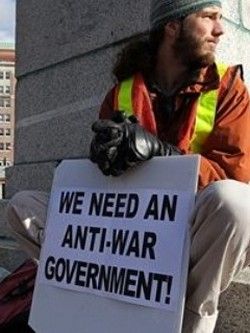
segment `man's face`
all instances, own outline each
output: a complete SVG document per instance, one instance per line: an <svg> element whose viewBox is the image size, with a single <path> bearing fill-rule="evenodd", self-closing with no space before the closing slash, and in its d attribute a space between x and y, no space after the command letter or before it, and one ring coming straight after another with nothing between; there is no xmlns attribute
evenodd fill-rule
<svg viewBox="0 0 250 333"><path fill-rule="evenodd" d="M179 35L173 46L177 57L180 57L183 64L194 69L204 67L214 62L216 47L219 41L219 37L224 33L221 20L221 8L216 6L212 6L203 9L196 13L187 16L181 23Z"/></svg>

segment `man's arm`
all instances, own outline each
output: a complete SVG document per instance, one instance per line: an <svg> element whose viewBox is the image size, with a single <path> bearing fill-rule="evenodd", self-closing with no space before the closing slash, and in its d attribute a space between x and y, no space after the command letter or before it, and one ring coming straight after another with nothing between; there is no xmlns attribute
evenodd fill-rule
<svg viewBox="0 0 250 333"><path fill-rule="evenodd" d="M220 93L217 114L214 129L207 141L204 147L204 152L201 159L200 178L200 186L203 187L214 181L224 179L233 179L245 182L250 182L250 108L249 95L247 89L239 75L237 74L232 83L231 87L222 87ZM232 71L226 75L234 75ZM231 81L229 77L227 82Z"/></svg>
<svg viewBox="0 0 250 333"><path fill-rule="evenodd" d="M114 105L115 87L113 87L108 93L105 98L101 106L99 116L100 119L112 119L114 116L116 111L114 111Z"/></svg>

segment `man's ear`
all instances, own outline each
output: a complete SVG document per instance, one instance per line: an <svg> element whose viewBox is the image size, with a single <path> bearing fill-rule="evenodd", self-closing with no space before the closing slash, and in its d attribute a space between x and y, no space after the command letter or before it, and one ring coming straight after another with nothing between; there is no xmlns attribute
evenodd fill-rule
<svg viewBox="0 0 250 333"><path fill-rule="evenodd" d="M166 23L165 27L165 31L166 35L170 38L176 38L178 35L179 37L180 27L181 26L179 21L171 21L167 23Z"/></svg>

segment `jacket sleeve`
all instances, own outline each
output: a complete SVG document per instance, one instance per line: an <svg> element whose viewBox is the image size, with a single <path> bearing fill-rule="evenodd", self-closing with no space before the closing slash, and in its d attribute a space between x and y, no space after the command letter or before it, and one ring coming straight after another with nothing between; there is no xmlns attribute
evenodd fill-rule
<svg viewBox="0 0 250 333"><path fill-rule="evenodd" d="M227 76L223 82L220 90L217 109L217 114L213 131L206 143L204 152L202 153L199 183L201 188L216 180L229 179L233 179L244 182L250 182L250 108L249 95L247 89L240 76L236 71L231 70L226 74Z"/></svg>
<svg viewBox="0 0 250 333"><path fill-rule="evenodd" d="M103 103L102 103L99 114L99 118L102 119L111 119L114 115L115 112L114 109L115 88L117 87L113 87L112 90L110 90L104 99Z"/></svg>

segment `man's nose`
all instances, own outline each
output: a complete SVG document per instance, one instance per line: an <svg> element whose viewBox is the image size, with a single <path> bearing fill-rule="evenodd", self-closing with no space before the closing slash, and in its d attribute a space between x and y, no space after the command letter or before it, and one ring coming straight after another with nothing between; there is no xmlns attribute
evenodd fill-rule
<svg viewBox="0 0 250 333"><path fill-rule="evenodd" d="M213 31L214 35L219 36L223 35L225 31L224 32L224 28L221 18L220 20L216 20L215 23Z"/></svg>

